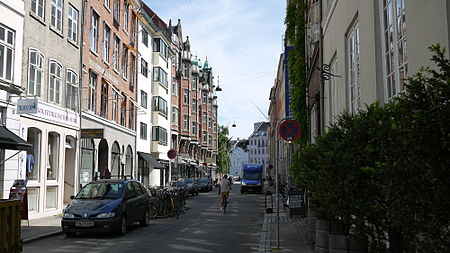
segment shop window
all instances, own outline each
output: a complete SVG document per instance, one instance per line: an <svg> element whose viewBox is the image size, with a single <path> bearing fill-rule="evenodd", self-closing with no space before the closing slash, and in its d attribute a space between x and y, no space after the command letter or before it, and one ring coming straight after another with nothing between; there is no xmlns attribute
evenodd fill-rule
<svg viewBox="0 0 450 253"><path fill-rule="evenodd" d="M83 186L91 181L94 169L94 159L95 145L93 140L91 139L82 139L81 141L82 155L81 163L80 176L80 184Z"/></svg>
<svg viewBox="0 0 450 253"><path fill-rule="evenodd" d="M59 134L58 134L54 132L50 132L48 136L48 152L47 173L47 180L56 180L58 175L59 161Z"/></svg>
<svg viewBox="0 0 450 253"><path fill-rule="evenodd" d="M39 192L39 188L29 188L27 189L28 205L28 211L31 212L37 212L39 207L38 205L39 201L38 200Z"/></svg>
<svg viewBox="0 0 450 253"><path fill-rule="evenodd" d="M46 190L46 204L45 208L48 209L56 209L57 207L57 187L47 187Z"/></svg>
<svg viewBox="0 0 450 253"><path fill-rule="evenodd" d="M27 170L26 176L27 180L38 180L39 178L40 151L41 137L41 132L39 129L33 128L28 128L27 138L27 142L33 145L33 150L27 152L26 167L26 172Z"/></svg>
<svg viewBox="0 0 450 253"><path fill-rule="evenodd" d="M116 142L114 142L114 143L111 150L111 173L113 177L117 177L119 176L120 166L120 148L118 143Z"/></svg>
<svg viewBox="0 0 450 253"><path fill-rule="evenodd" d="M128 178L133 178L133 152L131 147L129 145L127 148L126 157L125 172L125 176Z"/></svg>

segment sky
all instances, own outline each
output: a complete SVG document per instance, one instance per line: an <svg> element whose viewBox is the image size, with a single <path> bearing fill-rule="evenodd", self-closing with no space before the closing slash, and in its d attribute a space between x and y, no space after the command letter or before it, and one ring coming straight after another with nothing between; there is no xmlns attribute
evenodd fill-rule
<svg viewBox="0 0 450 253"><path fill-rule="evenodd" d="M229 136L233 138L248 138L253 131L253 122L267 121L270 88L273 86L280 55L282 51L282 36L284 32L285 0L149 0L145 0L146 4L161 18L168 24L170 18L174 26L180 18L184 39L189 36L191 47L191 52L204 62L206 57L213 70L216 85L218 78L223 91L217 93L219 107L218 116L220 125L228 126L230 130ZM234 123L237 127L231 127ZM262 112L258 111L258 106Z"/></svg>

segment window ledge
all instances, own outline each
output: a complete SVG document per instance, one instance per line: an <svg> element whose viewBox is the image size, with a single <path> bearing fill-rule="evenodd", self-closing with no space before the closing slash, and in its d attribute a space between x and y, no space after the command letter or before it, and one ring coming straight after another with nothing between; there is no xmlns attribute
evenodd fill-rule
<svg viewBox="0 0 450 253"><path fill-rule="evenodd" d="M30 11L29 14L29 15L35 19L43 25L46 26L46 24L44 18L39 17L39 16L34 13Z"/></svg>
<svg viewBox="0 0 450 253"><path fill-rule="evenodd" d="M71 44L78 49L79 49L79 46L78 46L76 41L74 41L70 38L68 38L67 41Z"/></svg>
<svg viewBox="0 0 450 253"><path fill-rule="evenodd" d="M98 53L93 51L91 48L89 49L91 53L98 57L99 57Z"/></svg>
<svg viewBox="0 0 450 253"><path fill-rule="evenodd" d="M49 26L49 29L55 33L56 34L63 39L64 39L64 36L62 35L62 31L58 31L55 27L51 26Z"/></svg>

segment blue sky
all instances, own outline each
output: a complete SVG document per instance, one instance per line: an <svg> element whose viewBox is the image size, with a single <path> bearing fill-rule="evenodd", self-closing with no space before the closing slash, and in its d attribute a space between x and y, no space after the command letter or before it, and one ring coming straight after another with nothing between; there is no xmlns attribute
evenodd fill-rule
<svg viewBox="0 0 450 253"><path fill-rule="evenodd" d="M197 55L204 63L206 55L216 78L220 75L220 85L224 90L218 93L219 101L219 124L230 126L230 137L246 138L253 132L253 123L265 120L264 116L259 112L254 103L267 115L269 103L269 93L275 79L279 56L282 51L282 36L284 32L285 0L159 0L153 1L145 0L148 5L168 24L170 18L175 25L180 18L184 37L189 36L192 53ZM231 128L234 121L238 127Z"/></svg>

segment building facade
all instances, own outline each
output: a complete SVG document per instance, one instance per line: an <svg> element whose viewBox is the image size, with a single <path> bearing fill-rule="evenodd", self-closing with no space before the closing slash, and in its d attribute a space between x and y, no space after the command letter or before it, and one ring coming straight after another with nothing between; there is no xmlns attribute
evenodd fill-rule
<svg viewBox="0 0 450 253"><path fill-rule="evenodd" d="M31 214L58 211L62 210L64 203L69 202L69 196L75 193L78 181L77 166L79 155L79 128L80 120L78 112L78 96L81 73L80 47L82 30L80 28L81 23L82 5L81 1L67 1L24 1L25 7L24 32L22 62L22 86L26 92L21 96L34 100L38 111L20 114L21 133L24 138L33 145L33 149L25 155L26 178L28 182L28 209Z"/></svg>
<svg viewBox="0 0 450 253"><path fill-rule="evenodd" d="M136 115L140 108L136 101L136 82L137 60L138 56L136 46L138 35L136 14L134 10L138 3L119 0L109 1L92 1L86 2L83 46L83 80L80 95L82 113L81 126L83 132L89 129L102 129L103 133L98 136L88 136L82 139L81 144L82 155L80 171L78 176L81 186L96 178L114 178L123 177L132 178L136 177L135 169L136 145Z"/></svg>
<svg viewBox="0 0 450 253"><path fill-rule="evenodd" d="M179 19L175 26L171 26L172 36L172 49L175 53L176 57L172 68L174 72L173 78L172 99L172 140L173 144L172 148L178 152L178 156L174 161L173 179L180 178L215 176L217 149L217 108L218 108L213 79L212 69L207 60L203 64L197 56L193 59L189 37L183 40L182 27Z"/></svg>
<svg viewBox="0 0 450 253"><path fill-rule="evenodd" d="M248 149L248 157L249 163L258 164L263 165L263 177L269 176L268 171L268 162L269 152L268 147L269 145L268 130L270 123L268 122L258 122L254 124L254 129L253 133L249 136L248 141L249 142Z"/></svg>
<svg viewBox="0 0 450 253"><path fill-rule="evenodd" d="M248 164L249 162L249 152L248 148L249 144L249 140L245 139L239 140L241 139L237 139L237 140L232 141L232 147L230 153L230 176L235 176L242 177L242 170L243 164Z"/></svg>
<svg viewBox="0 0 450 253"><path fill-rule="evenodd" d="M167 153L171 144L170 135L170 125L171 73L171 62L172 54L169 47L170 39L170 35L168 27L149 7L142 3L142 10L139 14L144 19L139 22L139 37L138 46L140 58L138 65L138 101L141 108L137 115L138 123L137 130L138 168L139 180L146 185L164 185L168 181L169 161Z"/></svg>
<svg viewBox="0 0 450 253"><path fill-rule="evenodd" d="M24 2L19 0L11 1L0 1L0 13L3 13L0 17L0 115L0 125L7 128L15 134L20 136L20 116L15 113L16 106L12 101L14 96L22 94L24 90L22 87L22 67L23 33L24 17L25 13L24 6ZM20 160L24 161L27 152L22 152L17 155L17 150L0 149L0 160L6 161L0 164L0 199L9 197L9 190L15 179L25 179L26 175L25 167L23 162L19 163Z"/></svg>

